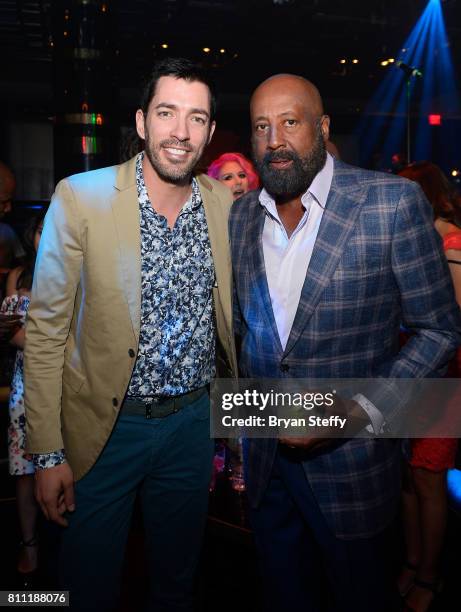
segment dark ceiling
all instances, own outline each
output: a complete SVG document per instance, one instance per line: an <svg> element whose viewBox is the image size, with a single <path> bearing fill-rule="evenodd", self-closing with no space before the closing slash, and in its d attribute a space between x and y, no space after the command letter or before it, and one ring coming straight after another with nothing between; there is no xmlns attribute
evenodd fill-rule
<svg viewBox="0 0 461 612"><path fill-rule="evenodd" d="M92 6L105 13L104 20L94 35L95 45L105 49L102 70L110 69L114 85L120 92L122 113L136 104L136 92L142 76L156 58L169 54L201 59L213 68L224 99L237 110L246 106L248 95L257 83L271 74L282 71L304 74L318 84L325 97L343 113L361 107L375 88L384 70L379 64L382 59L395 55L427 4L427 0L133 0L106 1L82 0L40 1L0 0L0 54L1 58L0 96L8 114L53 114L53 56L60 53L63 27L68 29L67 37L78 36L81 5ZM461 65L461 0L446 0L442 2L452 53L458 73Z"/></svg>

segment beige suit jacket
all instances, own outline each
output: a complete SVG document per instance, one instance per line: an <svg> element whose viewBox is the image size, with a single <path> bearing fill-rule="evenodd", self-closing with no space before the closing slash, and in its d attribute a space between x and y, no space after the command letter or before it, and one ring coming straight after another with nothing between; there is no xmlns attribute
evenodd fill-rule
<svg viewBox="0 0 461 612"><path fill-rule="evenodd" d="M131 377L139 342L141 296L141 259L139 209L135 176L135 158L123 164L66 178L58 184L48 212L38 254L27 323L24 361L27 452L46 453L64 448L77 481L95 464L113 428ZM213 289L218 341L218 373L236 374L236 361L232 333L232 295L231 268L228 233L228 216L232 199L230 192L216 181L204 176L198 176L207 221L218 287Z"/></svg>

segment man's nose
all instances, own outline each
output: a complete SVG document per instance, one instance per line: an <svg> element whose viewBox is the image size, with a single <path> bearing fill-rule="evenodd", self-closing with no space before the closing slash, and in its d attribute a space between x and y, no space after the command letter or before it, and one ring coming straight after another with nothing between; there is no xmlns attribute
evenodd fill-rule
<svg viewBox="0 0 461 612"><path fill-rule="evenodd" d="M186 141L190 139L189 125L186 117L178 116L176 121L172 128L171 135L179 141Z"/></svg>
<svg viewBox="0 0 461 612"><path fill-rule="evenodd" d="M269 136L267 146L271 149L277 149L284 145L282 135L280 129L276 126L272 126L269 130Z"/></svg>

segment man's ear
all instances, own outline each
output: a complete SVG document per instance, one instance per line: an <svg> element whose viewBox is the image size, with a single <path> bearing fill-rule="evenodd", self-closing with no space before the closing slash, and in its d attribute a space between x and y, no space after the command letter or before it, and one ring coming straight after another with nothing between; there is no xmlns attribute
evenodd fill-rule
<svg viewBox="0 0 461 612"><path fill-rule="evenodd" d="M211 142L213 134L214 134L216 126L216 122L214 121L212 121L210 125L210 131L207 143L208 144Z"/></svg>
<svg viewBox="0 0 461 612"><path fill-rule="evenodd" d="M145 119L143 111L139 108L136 113L136 130L139 137L144 140L145 138Z"/></svg>
<svg viewBox="0 0 461 612"><path fill-rule="evenodd" d="M323 138L325 142L329 140L329 139L330 117L327 115L323 115L321 119L321 129L323 137Z"/></svg>

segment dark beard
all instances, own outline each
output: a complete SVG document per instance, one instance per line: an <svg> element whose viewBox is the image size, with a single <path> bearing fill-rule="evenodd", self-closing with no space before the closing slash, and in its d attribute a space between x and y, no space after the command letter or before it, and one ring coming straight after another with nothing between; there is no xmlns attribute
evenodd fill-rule
<svg viewBox="0 0 461 612"><path fill-rule="evenodd" d="M287 199L296 197L305 193L316 176L326 163L326 146L319 123L316 129L316 137L311 150L304 158L292 151L282 150L266 153L260 162L254 157L255 164L259 173L262 183L267 192L275 198ZM290 168L282 170L275 169L269 163L276 160L293 160Z"/></svg>
<svg viewBox="0 0 461 612"><path fill-rule="evenodd" d="M198 161L197 157L192 158L187 166L168 166L163 164L155 149L152 147L148 133L146 133L145 142L145 152L152 166L160 178L165 182L177 185L188 182ZM161 142L159 146L179 146L184 147L184 144L181 144L173 140L166 140Z"/></svg>

